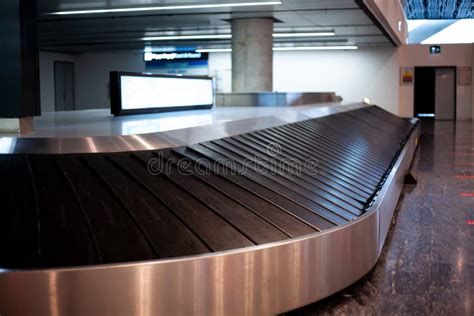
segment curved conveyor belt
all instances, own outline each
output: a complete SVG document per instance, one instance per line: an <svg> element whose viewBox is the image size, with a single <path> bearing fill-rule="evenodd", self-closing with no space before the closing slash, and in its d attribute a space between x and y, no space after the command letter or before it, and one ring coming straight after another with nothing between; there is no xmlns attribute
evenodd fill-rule
<svg viewBox="0 0 474 316"><path fill-rule="evenodd" d="M417 125L373 106L334 115L293 123L184 147L148 151L98 154L13 154L0 156L0 192L2 204L0 216L0 276L0 314L44 313L87 314L135 314L146 308L152 314L225 313L279 313L322 298L354 282L373 266L380 252L379 236L384 229L380 223L373 228L370 223L379 220L377 216L369 216L391 176ZM343 261L335 271L334 258ZM318 237L318 244L311 244L314 237ZM340 278L329 283L326 278Z"/></svg>

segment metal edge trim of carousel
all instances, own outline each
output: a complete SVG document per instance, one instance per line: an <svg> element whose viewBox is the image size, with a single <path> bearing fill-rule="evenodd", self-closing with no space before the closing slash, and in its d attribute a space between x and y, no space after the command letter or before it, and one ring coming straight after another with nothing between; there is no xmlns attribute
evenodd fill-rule
<svg viewBox="0 0 474 316"><path fill-rule="evenodd" d="M32 137L0 137L0 154L64 154L87 153L107 153L131 151L155 150L192 144L249 132L256 130L292 123L307 119L322 117L359 109L370 105L362 103L344 105L326 104L317 104L298 107L292 107L288 109L296 116L300 113L299 118L280 117L284 114L273 116L262 116L213 124L172 130L147 134L111 136L75 137L55 137L50 138ZM219 110L216 108L212 110L202 110L207 111Z"/></svg>
<svg viewBox="0 0 474 316"><path fill-rule="evenodd" d="M405 176L409 171L418 143L420 132L419 124L414 120L415 127L374 203L367 213L353 222L322 232L291 240L229 251L174 259L138 263L107 265L77 268L24 271L0 271L0 315L7 315L89 315L222 314L275 314L285 312L325 298L349 286L367 274L376 265L388 232L393 214L402 190Z"/></svg>

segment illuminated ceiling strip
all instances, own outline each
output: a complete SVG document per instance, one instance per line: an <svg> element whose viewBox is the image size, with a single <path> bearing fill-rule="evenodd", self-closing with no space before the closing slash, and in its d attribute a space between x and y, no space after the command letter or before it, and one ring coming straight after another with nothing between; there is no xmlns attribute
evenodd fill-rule
<svg viewBox="0 0 474 316"><path fill-rule="evenodd" d="M331 32L333 31L329 32L314 32L290 33L275 33L274 32L273 37L278 38L283 38L302 37L317 37L330 36L334 36L336 35L335 32Z"/></svg>
<svg viewBox="0 0 474 316"><path fill-rule="evenodd" d="M143 41L161 41L180 40L184 40L207 39L231 39L233 35L229 34L204 34L202 35L187 35L165 36L151 36L142 38ZM274 33L272 37L279 38L284 38L305 37L315 37L334 36L336 32L308 32L306 33Z"/></svg>
<svg viewBox="0 0 474 316"><path fill-rule="evenodd" d="M357 50L359 46L302 46L298 47L274 47L273 50L276 51L296 51L317 50Z"/></svg>
<svg viewBox="0 0 474 316"><path fill-rule="evenodd" d="M228 34L209 34L207 35L189 35L171 36L167 36L145 37L141 39L144 41L160 41L179 40L185 40L206 39L228 39L232 38L232 35Z"/></svg>
<svg viewBox="0 0 474 316"><path fill-rule="evenodd" d="M114 9L98 9L82 10L66 11L62 11L47 13L45 14L52 15L67 15L90 14L119 13L133 12L154 11L174 10L195 9L223 8L233 7L256 6L276 5L280 5L283 3L280 1L276 1L264 2L261 1L257 2L238 3L212 4L207 4L185 5L165 6L143 7L116 8Z"/></svg>
<svg viewBox="0 0 474 316"><path fill-rule="evenodd" d="M299 47L274 47L273 50L276 51L293 51L316 50L357 50L359 46L303 46ZM204 48L202 49L197 49L196 52L205 53L231 52L233 50L230 48L218 48L214 49L210 48L208 49Z"/></svg>
<svg viewBox="0 0 474 316"><path fill-rule="evenodd" d="M197 49L196 52L201 53L209 53L232 52L232 49L230 48L219 48L213 49L209 48L211 49Z"/></svg>

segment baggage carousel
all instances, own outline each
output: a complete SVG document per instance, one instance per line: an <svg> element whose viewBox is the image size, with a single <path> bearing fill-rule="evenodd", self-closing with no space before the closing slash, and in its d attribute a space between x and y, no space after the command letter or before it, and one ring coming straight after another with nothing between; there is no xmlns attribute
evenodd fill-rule
<svg viewBox="0 0 474 316"><path fill-rule="evenodd" d="M0 315L102 315L273 314L282 313L326 297L352 284L372 269L381 252L403 184L404 177L408 173L419 139L418 121L401 119L377 107L360 104L312 110L290 123L270 119L228 123L227 128L216 126L145 135L68 139L15 139L12 146L0 156L0 193L2 202L0 228Z"/></svg>

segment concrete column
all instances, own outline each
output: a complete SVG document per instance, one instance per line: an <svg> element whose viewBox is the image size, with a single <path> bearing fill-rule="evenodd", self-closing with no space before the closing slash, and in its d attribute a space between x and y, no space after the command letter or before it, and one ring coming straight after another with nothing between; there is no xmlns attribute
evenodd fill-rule
<svg viewBox="0 0 474 316"><path fill-rule="evenodd" d="M242 19L232 19L232 88L233 92L254 92L273 91L273 19L269 18L246 18Z"/></svg>
<svg viewBox="0 0 474 316"><path fill-rule="evenodd" d="M32 127L32 117L40 115L39 92L39 55L36 20L37 12L36 0L0 0L0 41L2 45L0 52L0 91L1 95L0 116L0 131L6 131L17 132L26 131Z"/></svg>

